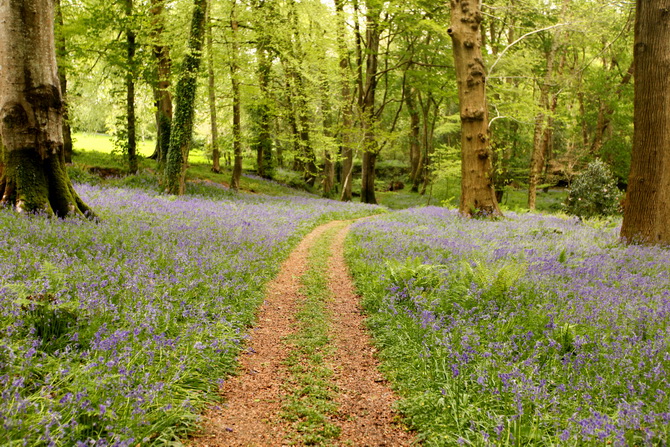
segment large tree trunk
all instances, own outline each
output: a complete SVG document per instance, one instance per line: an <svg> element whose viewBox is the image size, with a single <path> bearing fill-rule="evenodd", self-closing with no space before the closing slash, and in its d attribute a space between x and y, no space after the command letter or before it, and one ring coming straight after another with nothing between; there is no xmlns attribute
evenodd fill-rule
<svg viewBox="0 0 670 447"><path fill-rule="evenodd" d="M211 18L208 19L207 34L208 70L208 95L210 114L211 143L212 153L212 166L211 170L215 173L220 173L220 154L218 146L218 134L216 102L215 74L214 67L212 28Z"/></svg>
<svg viewBox="0 0 670 447"><path fill-rule="evenodd" d="M197 76L201 60L207 5L207 0L195 0L193 12L188 48L182 67L180 77L176 89L176 109L172 127L166 167L166 193L183 195L185 190L185 176L192 136L195 100L197 84Z"/></svg>
<svg viewBox="0 0 670 447"><path fill-rule="evenodd" d="M670 0L638 0L635 27L634 61L635 67L634 132L633 151L621 235L626 242L666 245L670 244L670 62Z"/></svg>
<svg viewBox="0 0 670 447"><path fill-rule="evenodd" d="M162 44L162 37L164 26L164 0L151 0L152 29L151 34L154 42L153 47L153 53L157 63L157 86L155 87L156 117L157 136L156 141L156 151L150 158L156 159L158 163L159 171L163 169L167 159L167 154L169 146L173 111L172 104L172 96L170 92L171 62L169 46Z"/></svg>
<svg viewBox="0 0 670 447"><path fill-rule="evenodd" d="M492 154L488 132L488 114L485 89L486 85L486 74L481 51L481 42L480 23L482 19L479 3L475 0L451 0L451 27L447 30L452 39L461 119L461 169L462 175L460 204L459 209L461 214L468 216L482 215L489 216L497 216L501 214L495 195L492 176Z"/></svg>
<svg viewBox="0 0 670 447"><path fill-rule="evenodd" d="M0 204L13 207L20 212L44 212L61 216L80 214L92 215L89 208L80 200L73 188L65 168L63 148L63 106L56 64L54 29L54 5L52 0L25 0L21 1L0 1L0 96Z"/></svg>
<svg viewBox="0 0 670 447"><path fill-rule="evenodd" d="M345 38L346 30L346 21L344 16L342 0L335 0L335 5L337 13L338 29L337 39L340 63L341 95L342 108L341 109L341 150L342 160L341 193L340 200L345 201L352 201L352 195L353 150L352 135L352 97L350 84L349 61L347 51Z"/></svg>
<svg viewBox="0 0 670 447"><path fill-rule="evenodd" d="M63 129L64 151L64 159L66 163L72 163L73 145L70 122L69 121L69 110L67 98L67 77L64 62L68 55L65 39L62 30L64 25L60 0L57 0L55 4L56 12L56 24L57 28L56 39L56 51L59 68L58 71L61 89L61 93L63 102Z"/></svg>
<svg viewBox="0 0 670 447"><path fill-rule="evenodd" d="M365 203L376 204L375 188L376 160L379 149L375 136L375 123L376 119L375 98L377 83L378 56L380 40L379 15L380 11L369 2L365 2L367 7L366 20L367 24L366 33L366 83L362 98L361 110L364 139L362 171L361 202Z"/></svg>
<svg viewBox="0 0 670 447"><path fill-rule="evenodd" d="M126 8L126 18L129 22L128 26L126 30L127 56L126 61L127 65L126 70L126 91L127 95L126 99L127 137L127 151L129 170L132 174L138 171L138 167L136 137L135 97L135 66L136 38L134 30L132 28L133 4L133 0L126 0L125 6Z"/></svg>
<svg viewBox="0 0 670 447"><path fill-rule="evenodd" d="M231 28L232 34L231 65L230 63L233 104L233 119L232 123L233 145L234 161L231 182L231 188L236 191L240 189L240 181L242 170L241 124L240 126L241 111L240 88L239 84L238 73L239 69L238 64L238 53L239 49L238 40L238 23L236 17L236 2L233 0L231 11Z"/></svg>

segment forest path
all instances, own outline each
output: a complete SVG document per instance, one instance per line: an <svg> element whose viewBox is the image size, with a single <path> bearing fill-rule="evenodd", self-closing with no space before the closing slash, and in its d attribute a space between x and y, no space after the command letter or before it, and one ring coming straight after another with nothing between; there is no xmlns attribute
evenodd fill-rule
<svg viewBox="0 0 670 447"><path fill-rule="evenodd" d="M398 417L391 407L395 397L378 370L374 347L364 326L362 312L344 258L344 242L350 223L334 221L317 228L306 236L283 264L278 275L267 287L266 297L246 349L241 353L239 375L229 378L221 388L224 404L205 413L204 429L189 442L193 447L236 446L272 446L303 445L308 442L336 446L406 446L415 444L414 438L398 422ZM312 284L327 295L323 302L325 345L299 360L301 348L295 345L296 333L303 331L301 319L310 294L305 278L315 270L324 287ZM295 411L295 406L309 401L316 388L322 403L315 406L332 405L333 411L315 409L318 417L309 419L314 407ZM310 363L315 359L323 363L317 369L330 374L310 375ZM309 438L310 425L320 418L322 430ZM328 252L316 259L313 253L320 248ZM325 390L317 384L322 378L326 381Z"/></svg>

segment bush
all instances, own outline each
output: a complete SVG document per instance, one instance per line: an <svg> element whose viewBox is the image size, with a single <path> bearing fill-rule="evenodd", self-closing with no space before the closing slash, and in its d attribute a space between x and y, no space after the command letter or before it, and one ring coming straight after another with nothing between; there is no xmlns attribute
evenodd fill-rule
<svg viewBox="0 0 670 447"><path fill-rule="evenodd" d="M616 181L609 167L600 159L596 159L588 165L585 171L576 176L570 189L569 194L564 204L566 213L583 218L588 218L600 216L608 216L618 213L621 195L622 194L616 185Z"/></svg>

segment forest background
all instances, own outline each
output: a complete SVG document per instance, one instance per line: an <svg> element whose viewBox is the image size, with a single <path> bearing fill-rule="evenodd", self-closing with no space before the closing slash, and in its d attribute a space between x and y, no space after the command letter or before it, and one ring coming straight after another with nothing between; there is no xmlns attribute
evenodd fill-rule
<svg viewBox="0 0 670 447"><path fill-rule="evenodd" d="M450 17L448 2L417 1L250 1L211 2L207 17L201 67L197 72L193 150L200 150L216 173L234 162L236 145L247 166L262 176L346 200L359 195L364 202L377 203L375 192L403 187L431 196L435 185L440 202L455 203L460 193L460 116L451 39L447 33ZM597 157L610 166L621 189L625 188L630 165L633 128L633 3L567 0L557 3L512 0L483 3L481 30L495 187L498 202L519 189L528 190L526 206L534 210L536 190L568 186L576 174ZM59 72L69 106L69 125L73 132L111 134L130 171L137 171L137 141L150 140L155 149L143 153L164 163L169 139L159 123L172 120L172 95L185 53L193 5L192 1L137 1L61 0L58 21Z"/></svg>

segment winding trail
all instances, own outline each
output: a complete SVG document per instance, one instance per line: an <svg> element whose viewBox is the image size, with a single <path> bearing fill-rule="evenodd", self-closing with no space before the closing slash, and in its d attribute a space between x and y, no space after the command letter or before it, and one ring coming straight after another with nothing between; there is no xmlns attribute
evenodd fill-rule
<svg viewBox="0 0 670 447"><path fill-rule="evenodd" d="M350 226L334 221L316 228L304 238L284 263L276 279L269 283L265 302L261 309L246 350L240 356L240 373L226 381L221 389L224 404L205 413L204 428L198 436L190 440L190 445L197 447L234 446L282 446L295 444L291 423L281 417L286 385L289 374L284 364L290 349L285 340L295 329L296 322L295 313L301 302L301 278L307 270L307 259L310 248L321 241L320 236L334 227L341 226L331 246L331 255L328 265L329 286L333 297L329 302L331 317L330 335L336 348L333 381L338 390L336 401L339 409L332 422L341 428L340 437L329 445L339 446L407 446L417 444L413 437L399 424L397 415L392 408L395 396L378 370L374 347L364 326L362 313L343 257L343 243Z"/></svg>

